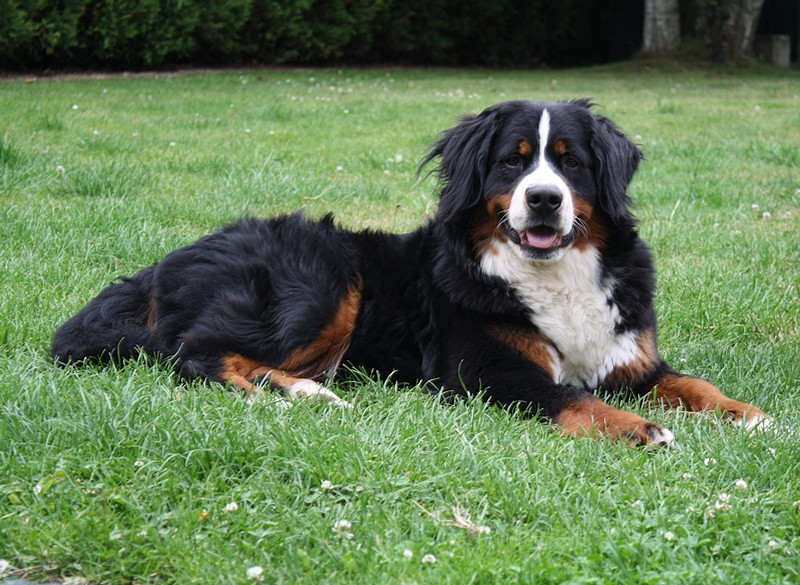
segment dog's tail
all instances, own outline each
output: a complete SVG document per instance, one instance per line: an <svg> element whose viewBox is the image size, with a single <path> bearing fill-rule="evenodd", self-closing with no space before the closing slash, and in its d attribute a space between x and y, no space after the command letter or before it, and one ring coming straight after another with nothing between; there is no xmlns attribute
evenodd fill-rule
<svg viewBox="0 0 800 585"><path fill-rule="evenodd" d="M118 361L137 356L142 350L152 354L159 350L152 344L150 330L153 322L155 308L151 300L154 268L148 268L131 277L112 284L103 291L76 315L61 326L55 333L52 349L53 358L62 363L96 360L101 362Z"/></svg>

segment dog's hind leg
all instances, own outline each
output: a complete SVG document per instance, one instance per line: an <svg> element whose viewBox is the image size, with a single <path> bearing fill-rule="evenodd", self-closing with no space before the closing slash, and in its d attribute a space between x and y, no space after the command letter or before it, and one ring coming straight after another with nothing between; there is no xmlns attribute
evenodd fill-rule
<svg viewBox="0 0 800 585"><path fill-rule="evenodd" d="M231 354L222 359L222 367L215 377L217 381L231 386L243 391L249 400L254 400L263 395L264 381L271 387L281 389L285 392L287 397L292 400L305 400L311 402L324 402L343 407L352 407L349 403L341 398L328 388L312 379L292 376L281 370L237 354Z"/></svg>
<svg viewBox="0 0 800 585"><path fill-rule="evenodd" d="M347 407L351 406L317 380L332 378L350 345L361 303L361 284L358 280L349 286L338 307L322 328L313 335L311 341L289 347L284 350L282 359L269 358L265 352L260 355L256 348L251 354L240 349L227 351L225 347L242 347L247 345L233 341L221 346L218 340L212 343L202 338L194 338L181 357L180 373L187 378L204 378L241 389L251 398L260 396L265 382L272 387L282 389L290 399L302 399L310 401L320 401ZM208 355L208 348L217 346L219 354Z"/></svg>

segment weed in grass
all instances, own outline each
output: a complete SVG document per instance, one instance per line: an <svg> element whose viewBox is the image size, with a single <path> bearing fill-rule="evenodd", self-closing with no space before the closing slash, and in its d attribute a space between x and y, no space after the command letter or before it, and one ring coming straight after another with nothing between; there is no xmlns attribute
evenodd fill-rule
<svg viewBox="0 0 800 585"><path fill-rule="evenodd" d="M261 71L0 84L0 222L0 560L31 578L82 577L92 582L243 583L461 583L790 583L798 580L800 547L800 482L797 475L800 348L797 269L800 205L797 166L799 77L774 70L642 72L623 66L566 72L406 71ZM656 454L590 440L565 440L545 426L474 400L450 403L356 372L337 380L337 390L356 406L351 412L300 404L286 411L269 399L250 405L220 388L180 383L165 364L137 361L118 368L55 368L46 353L55 327L119 274L129 274L241 214L267 216L303 207L312 217L333 210L344 225L406 231L425 221L433 206L433 183L415 180L415 159L460 114L511 98L564 99L588 95L640 143L648 156L632 187L644 237L651 243L659 270L660 343L666 358L718 383L730 395L761 406L777 419L773 431L751 434L709 416L653 408L645 402L617 402L675 431L677 447Z"/></svg>

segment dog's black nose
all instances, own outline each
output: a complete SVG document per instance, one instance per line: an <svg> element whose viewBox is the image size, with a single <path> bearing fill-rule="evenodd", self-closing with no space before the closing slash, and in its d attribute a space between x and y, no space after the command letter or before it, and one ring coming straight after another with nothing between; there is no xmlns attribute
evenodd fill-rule
<svg viewBox="0 0 800 585"><path fill-rule="evenodd" d="M561 206L562 200L562 195L560 191L554 187L549 185L535 185L527 188L525 192L528 207L530 208L537 217L547 217L557 210Z"/></svg>

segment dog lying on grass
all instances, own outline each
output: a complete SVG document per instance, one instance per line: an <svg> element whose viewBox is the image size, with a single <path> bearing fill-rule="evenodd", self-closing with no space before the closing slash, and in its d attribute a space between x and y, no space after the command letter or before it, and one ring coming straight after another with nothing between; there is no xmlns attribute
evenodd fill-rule
<svg viewBox="0 0 800 585"><path fill-rule="evenodd" d="M678 373L660 357L657 345L653 267L650 252L637 233L627 189L643 154L611 121L592 112L587 99L566 103L515 101L498 104L446 131L422 163L437 161L442 186L438 211L431 222L411 233L351 232L336 226L331 216L309 222L299 214L264 220L244 219L173 253L155 265L110 286L56 332L52 352L59 361L124 359L143 353L169 356L183 378L211 380L258 396L267 385L290 396L348 404L323 385L343 361L411 383L426 381L429 387L456 393L483 391L486 399L550 420L566 434L604 436L638 445L673 443L670 430L607 404L593 393L627 390L694 411L715 411L750 428L770 421L759 408L726 397L708 381Z"/></svg>

